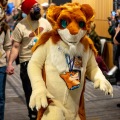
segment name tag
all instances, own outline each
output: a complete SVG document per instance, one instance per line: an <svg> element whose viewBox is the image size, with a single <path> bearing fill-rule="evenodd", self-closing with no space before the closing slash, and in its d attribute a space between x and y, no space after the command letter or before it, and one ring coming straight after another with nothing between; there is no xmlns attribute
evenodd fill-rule
<svg viewBox="0 0 120 120"><path fill-rule="evenodd" d="M70 71L72 72L67 72L64 74L60 74L60 76L65 82L68 88L68 89L72 90L76 89L80 87L80 85L81 79L80 81L81 76L81 72L79 71Z"/></svg>
<svg viewBox="0 0 120 120"><path fill-rule="evenodd" d="M28 46L28 48L30 48L31 49L35 44L38 40L39 38L38 37L34 37Z"/></svg>

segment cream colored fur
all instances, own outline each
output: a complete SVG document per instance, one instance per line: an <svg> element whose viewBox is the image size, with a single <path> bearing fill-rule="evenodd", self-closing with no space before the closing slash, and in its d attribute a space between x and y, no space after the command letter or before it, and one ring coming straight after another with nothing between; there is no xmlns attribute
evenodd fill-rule
<svg viewBox="0 0 120 120"><path fill-rule="evenodd" d="M85 4L81 5L78 3L69 3L62 6L54 6L49 8L47 12L47 18L52 25L53 31L48 32L42 35L41 38L36 45L38 46L34 52L28 65L28 74L31 82L32 88L32 94L30 100L29 106L32 108L36 107L38 110L42 107L46 108L45 112L44 112L41 120L81 120L80 117L85 120L84 105L83 106L84 101L83 98L85 78L87 76L90 80L94 82L94 87L99 88L107 94L110 93L112 96L113 92L113 89L111 85L105 78L98 66L96 62L95 56L96 50L91 39L85 36L86 32L89 28L90 23L94 16L94 11L89 5ZM69 90L64 80L59 76L65 72L70 72L65 56L68 53L71 58L76 56L82 58L82 63L79 69L81 71L80 84L79 88L73 90ZM44 67L45 69L46 77L46 81L43 80L42 71ZM47 98L51 98L53 102L48 105Z"/></svg>
<svg viewBox="0 0 120 120"><path fill-rule="evenodd" d="M54 45L50 39L48 42L43 45L39 46L34 53L28 65L28 74L30 78L31 82L32 88L33 89L30 101L30 107L32 108L36 106L37 109L39 109L42 107L40 106L45 107L48 105L47 100L47 98L50 98L56 101L59 101L54 104L55 108L54 106L53 108L51 103L43 116L43 120L53 120L53 119L51 119L55 111L58 112L59 110L59 115L62 114L63 116L60 120L64 118L65 116L65 120L72 120L72 119L76 120L80 120L80 118L74 115L79 112L77 112L79 107L79 103L82 90L83 90L84 78L85 75L94 82L94 88L98 87L102 90L108 95L108 91L112 96L113 92L113 89L109 82L106 80L99 68L97 64L95 59L94 54L91 49L88 49L85 53L83 45L79 43L77 47L77 50L76 55L80 55L82 58L83 63L83 67L81 69L81 81L80 88L76 89L72 91L68 90L67 86L66 85L59 75L60 73L68 71L68 68L66 63L64 54L69 52L68 45L61 41L58 44ZM45 65L46 75L46 86L45 84L42 77L42 73L43 65ZM58 116L56 113L56 117L54 116L54 120L58 120ZM58 50L59 47L61 47L61 50ZM48 116L45 115L46 114L48 114Z"/></svg>

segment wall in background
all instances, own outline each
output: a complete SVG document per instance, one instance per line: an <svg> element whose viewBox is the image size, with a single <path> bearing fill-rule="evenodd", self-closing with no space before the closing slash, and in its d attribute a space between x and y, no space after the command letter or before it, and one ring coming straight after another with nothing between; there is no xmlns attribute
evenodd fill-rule
<svg viewBox="0 0 120 120"><path fill-rule="evenodd" d="M113 9L113 0L71 0L74 2L78 2L82 4L90 4L93 8L94 9L96 14L95 16L96 30L99 35L100 36L110 38L110 36L108 32L108 26L109 28L107 17L110 16L110 13Z"/></svg>
<svg viewBox="0 0 120 120"><path fill-rule="evenodd" d="M71 2L73 0L51 0L50 2L56 3L56 5L58 5L63 4L67 2Z"/></svg>

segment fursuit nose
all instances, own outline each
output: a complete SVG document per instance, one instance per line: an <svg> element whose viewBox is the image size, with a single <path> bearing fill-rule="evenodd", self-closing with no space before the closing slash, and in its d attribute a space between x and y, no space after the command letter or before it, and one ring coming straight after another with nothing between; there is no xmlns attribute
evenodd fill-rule
<svg viewBox="0 0 120 120"><path fill-rule="evenodd" d="M72 22L68 25L69 32L73 35L79 34L78 33L80 28L77 22L74 21Z"/></svg>

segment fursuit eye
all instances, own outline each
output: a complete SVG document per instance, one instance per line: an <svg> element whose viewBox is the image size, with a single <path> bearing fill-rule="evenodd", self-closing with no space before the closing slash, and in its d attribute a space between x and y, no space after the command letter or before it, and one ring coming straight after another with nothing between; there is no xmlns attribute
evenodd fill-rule
<svg viewBox="0 0 120 120"><path fill-rule="evenodd" d="M67 26L67 21L65 20L61 20L61 26L64 28L68 27Z"/></svg>
<svg viewBox="0 0 120 120"><path fill-rule="evenodd" d="M79 23L79 27L82 28L86 27L85 26L85 22L84 21L80 21Z"/></svg>

